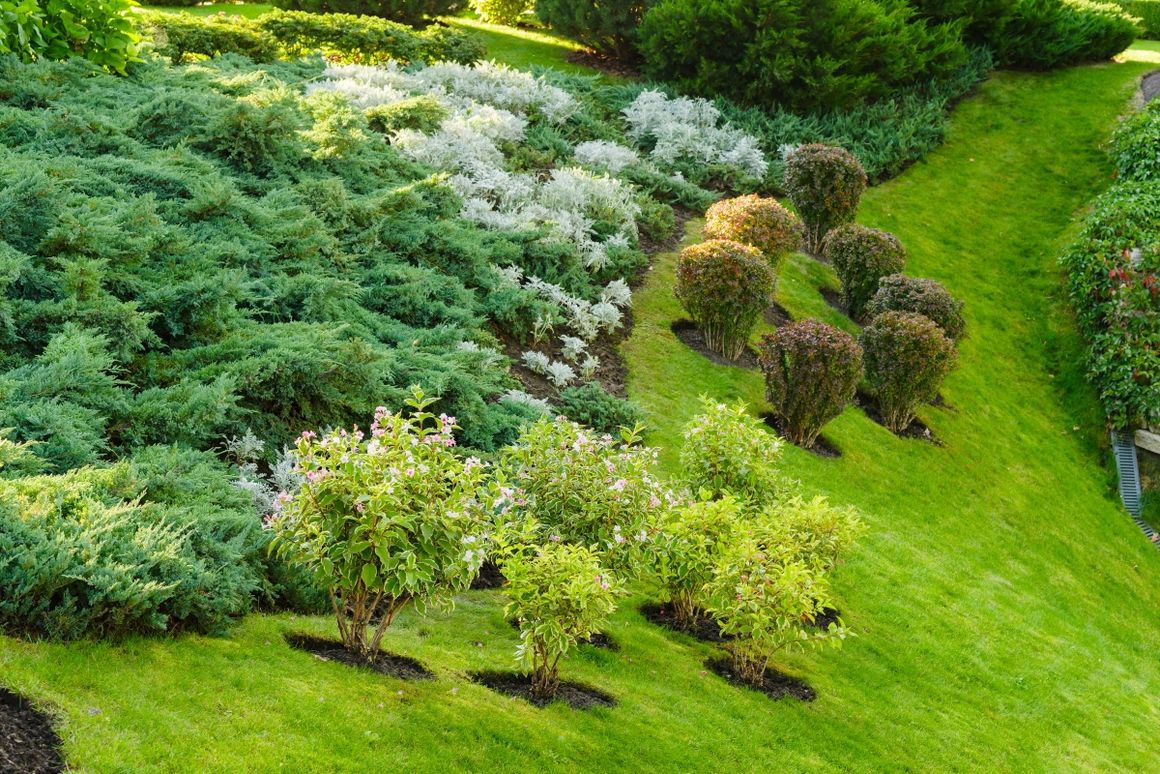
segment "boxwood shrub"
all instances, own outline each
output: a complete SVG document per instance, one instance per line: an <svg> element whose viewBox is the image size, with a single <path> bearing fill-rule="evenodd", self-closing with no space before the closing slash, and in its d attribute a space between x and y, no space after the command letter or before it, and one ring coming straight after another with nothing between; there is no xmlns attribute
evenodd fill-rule
<svg viewBox="0 0 1160 774"><path fill-rule="evenodd" d="M804 225L804 240L806 249L815 253L820 251L823 238L831 229L854 220L861 197L868 183L867 177L859 161L843 148L818 144L807 144L796 149L786 159L784 187Z"/></svg>
<svg viewBox="0 0 1160 774"><path fill-rule="evenodd" d="M753 247L726 240L711 240L686 248L680 253L676 274L675 294L682 305L703 332L707 346L713 351L729 359L736 359L744 349L762 311L769 305L775 286L776 277L761 253Z"/></svg>
<svg viewBox="0 0 1160 774"><path fill-rule="evenodd" d="M953 340L957 341L965 335L965 322L962 315L962 302L956 299L938 282L929 279L913 278L900 273L883 277L879 282L878 289L865 308L865 316L870 319L888 310L911 312L920 314L932 320Z"/></svg>
<svg viewBox="0 0 1160 774"><path fill-rule="evenodd" d="M841 282L843 304L849 316L856 321L863 321L865 306L877 291L881 278L901 272L905 265L905 250L898 238L888 232L852 223L847 223L829 232L822 243L822 253L832 264Z"/></svg>
<svg viewBox="0 0 1160 774"><path fill-rule="evenodd" d="M792 442L805 446L812 445L824 425L839 415L853 398L863 372L863 356L857 342L848 333L816 320L808 319L779 327L774 333L764 336L759 347L760 361L766 384L766 395L775 415L784 421L786 434Z"/></svg>
<svg viewBox="0 0 1160 774"><path fill-rule="evenodd" d="M895 432L901 432L909 426L919 405L934 399L945 377L955 365L957 354L953 343L934 322L924 316L908 312L886 311L874 319L862 332L860 340L864 355L867 385L877 400L884 425Z"/></svg>

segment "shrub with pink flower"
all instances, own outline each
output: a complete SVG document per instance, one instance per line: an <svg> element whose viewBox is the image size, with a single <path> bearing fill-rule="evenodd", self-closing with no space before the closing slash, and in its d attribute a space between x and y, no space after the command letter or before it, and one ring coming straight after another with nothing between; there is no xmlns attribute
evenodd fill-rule
<svg viewBox="0 0 1160 774"><path fill-rule="evenodd" d="M600 553L592 548L560 542L551 542L546 545L514 553L505 560L503 567L508 581L505 591L509 599L504 614L519 625L520 642L516 658L532 668L533 693L542 698L552 698L557 690L559 661L582 640L601 630L616 607L616 600L623 592L620 582L611 572L602 566Z"/></svg>
<svg viewBox="0 0 1160 774"><path fill-rule="evenodd" d="M802 227L796 216L784 207L774 198L752 194L718 201L706 211L706 222L703 233L706 238L730 240L751 246L762 252L775 272L785 256L797 250L801 243Z"/></svg>
<svg viewBox="0 0 1160 774"><path fill-rule="evenodd" d="M344 647L372 662L377 656L382 635L405 606L450 605L453 592L466 588L485 559L488 518L513 507L516 500L488 490L484 467L474 458L463 459L454 454L454 417L435 416L425 410L434 402L415 387L407 404L408 411L377 410L368 438L360 429L341 429L321 435L304 431L295 448L297 471L304 479L299 491L278 498L279 508L269 522L278 554L310 571L328 592Z"/></svg>

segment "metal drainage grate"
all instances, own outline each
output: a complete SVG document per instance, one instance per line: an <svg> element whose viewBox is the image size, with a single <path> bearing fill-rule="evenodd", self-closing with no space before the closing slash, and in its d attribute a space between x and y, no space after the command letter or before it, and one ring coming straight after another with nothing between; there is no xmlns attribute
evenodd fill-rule
<svg viewBox="0 0 1160 774"><path fill-rule="evenodd" d="M1121 500L1128 511L1133 517L1140 517L1142 510L1142 496L1135 442L1133 434L1113 431L1111 437L1113 448L1115 454Z"/></svg>

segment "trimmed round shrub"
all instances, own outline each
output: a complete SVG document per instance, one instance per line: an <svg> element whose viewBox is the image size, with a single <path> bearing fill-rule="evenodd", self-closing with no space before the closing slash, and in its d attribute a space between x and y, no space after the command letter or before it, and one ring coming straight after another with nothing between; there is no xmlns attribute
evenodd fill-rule
<svg viewBox="0 0 1160 774"><path fill-rule="evenodd" d="M922 315L908 312L886 311L874 319L864 330L860 339L864 354L866 377L871 392L877 399L883 422L893 432L902 432L914 418L917 406L934 398L944 378L955 365L957 354L953 343L934 322Z"/></svg>
<svg viewBox="0 0 1160 774"><path fill-rule="evenodd" d="M860 199L867 185L867 177L859 160L843 148L821 144L808 144L800 147L787 157L783 184L804 225L805 247L816 254L820 249L823 238L831 229L854 220Z"/></svg>
<svg viewBox="0 0 1160 774"><path fill-rule="evenodd" d="M610 2L599 0L535 0L535 13L540 20L557 32L601 53L627 62L637 58L636 42L642 17L655 0L617 0Z"/></svg>
<svg viewBox="0 0 1160 774"><path fill-rule="evenodd" d="M473 0L472 6L484 21L500 24L513 25L519 21L524 14L532 8L534 0Z"/></svg>
<svg viewBox="0 0 1160 774"><path fill-rule="evenodd" d="M775 275L758 250L752 247L728 240L710 240L690 247L681 252L677 265L675 294L682 305L701 329L709 349L729 359L736 359L744 349L761 313L769 303L775 287Z"/></svg>
<svg viewBox="0 0 1160 774"><path fill-rule="evenodd" d="M832 264L841 282L843 304L849 316L856 321L862 321L866 305L875 294L883 277L901 272L905 265L905 250L898 238L888 232L855 224L846 224L831 231L822 242L822 253Z"/></svg>
<svg viewBox="0 0 1160 774"><path fill-rule="evenodd" d="M839 415L852 399L863 372L863 356L858 344L850 334L816 320L810 319L780 327L777 331L764 337L759 347L759 357L766 384L766 395L775 415L784 420L786 436L794 443L805 446L812 445L824 425Z"/></svg>
<svg viewBox="0 0 1160 774"><path fill-rule="evenodd" d="M887 311L900 311L920 314L935 322L950 339L957 341L965 335L965 322L962 315L962 302L953 297L945 287L934 280L910 277L900 273L886 276L881 279L877 291L865 308L866 317L871 319Z"/></svg>
<svg viewBox="0 0 1160 774"><path fill-rule="evenodd" d="M707 211L704 234L707 238L731 240L754 247L763 252L775 271L785 256L798 249L801 243L801 227L797 217L772 197L763 197L752 194L715 202Z"/></svg>

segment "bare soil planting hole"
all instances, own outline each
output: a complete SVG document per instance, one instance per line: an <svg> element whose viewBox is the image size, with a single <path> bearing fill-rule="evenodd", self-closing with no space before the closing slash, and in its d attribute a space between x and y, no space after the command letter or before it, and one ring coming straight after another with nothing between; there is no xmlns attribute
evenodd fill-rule
<svg viewBox="0 0 1160 774"><path fill-rule="evenodd" d="M687 346L711 361L715 364L750 369L759 369L759 364L757 354L752 348L747 347L737 360L730 360L717 353L710 350L706 344L704 335L692 320L683 319L675 322L670 326L674 335Z"/></svg>
<svg viewBox="0 0 1160 774"><path fill-rule="evenodd" d="M805 701L813 701L817 696L816 691L805 682L777 672L771 669L767 669L760 683L751 682L734 673L731 662L724 658L712 658L704 662L704 667L733 685L761 692L773 699L790 697Z"/></svg>
<svg viewBox="0 0 1160 774"><path fill-rule="evenodd" d="M469 676L472 681L504 695L525 700L537 707L545 707L557 701L562 701L575 709L588 709L598 707L614 707L617 703L614 697L598 689L575 682L560 682L555 698L546 700L533 694L530 676L518 673L489 671L472 673Z"/></svg>
<svg viewBox="0 0 1160 774"><path fill-rule="evenodd" d="M34 708L24 697L0 687L0 771L34 774L47 774L66 771L66 767L60 751L61 741L54 729L51 716Z"/></svg>
<svg viewBox="0 0 1160 774"><path fill-rule="evenodd" d="M638 611L652 624L677 632L683 633L705 642L719 643L729 639L721 633L717 624L706 615L702 615L694 627L686 627L679 625L673 616L671 607L667 605L650 603L641 606Z"/></svg>
<svg viewBox="0 0 1160 774"><path fill-rule="evenodd" d="M295 633L288 633L283 636L290 647L310 653L324 661L331 661L351 666L370 670L388 676L406 680L417 680L434 679L434 674L415 659L382 651L375 661L371 662L345 649L340 642L307 634Z"/></svg>
<svg viewBox="0 0 1160 774"><path fill-rule="evenodd" d="M945 445L917 416L908 426L901 431L897 432L892 431L898 438L922 440L940 447ZM883 420L876 401L872 396L860 391L855 394L854 404L864 412L868 418L885 428Z"/></svg>
<svg viewBox="0 0 1160 774"><path fill-rule="evenodd" d="M822 458L837 458L842 456L841 450L823 436L819 435L810 446L794 445ZM784 420L770 413L766 413L761 416L766 425L775 431L779 437L789 443L793 443L786 435Z"/></svg>

